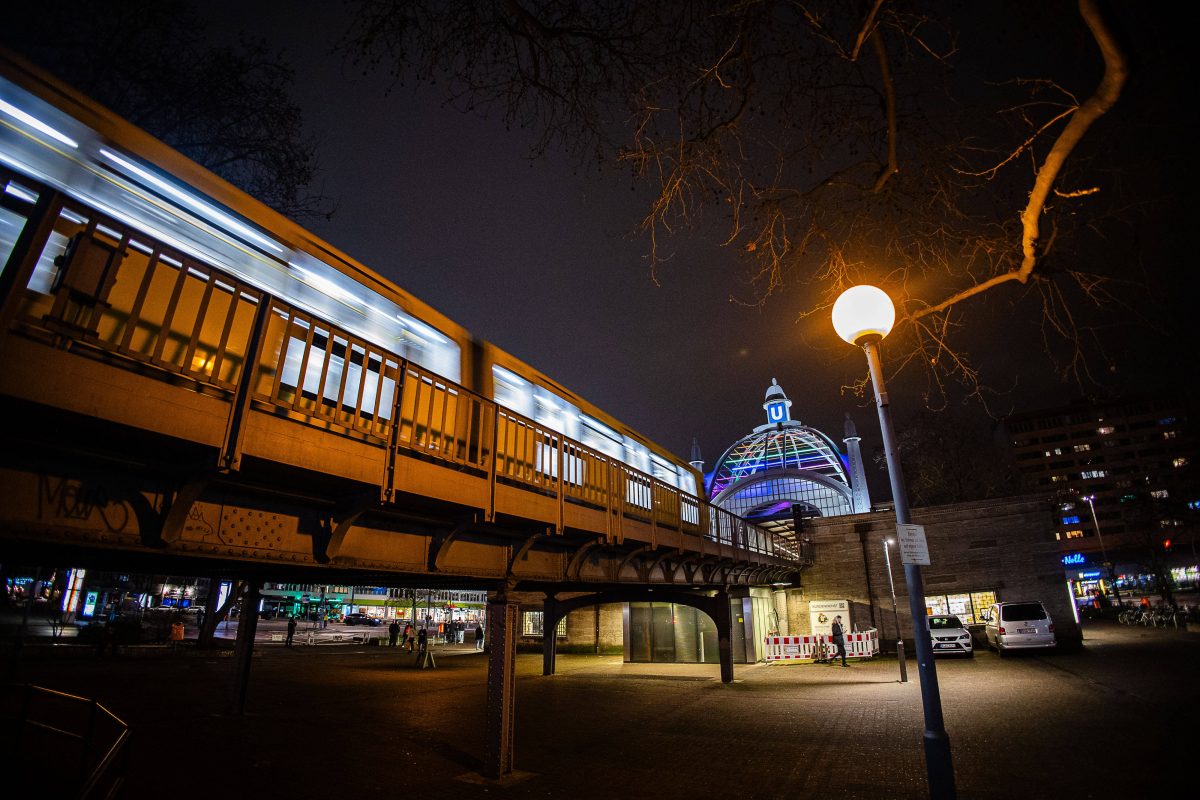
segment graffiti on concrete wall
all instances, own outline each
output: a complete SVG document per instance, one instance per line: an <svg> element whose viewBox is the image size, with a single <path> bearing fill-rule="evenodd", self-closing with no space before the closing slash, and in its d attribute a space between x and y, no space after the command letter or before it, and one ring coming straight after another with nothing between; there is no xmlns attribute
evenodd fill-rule
<svg viewBox="0 0 1200 800"><path fill-rule="evenodd" d="M37 519L75 522L80 523L99 523L108 532L125 532L137 527L130 524L134 514L126 501L114 498L112 490L102 484L42 474L38 476L37 493Z"/></svg>

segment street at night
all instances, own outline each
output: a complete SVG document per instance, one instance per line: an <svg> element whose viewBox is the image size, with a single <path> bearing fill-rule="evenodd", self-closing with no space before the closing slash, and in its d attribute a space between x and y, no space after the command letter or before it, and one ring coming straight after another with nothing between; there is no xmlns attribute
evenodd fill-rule
<svg viewBox="0 0 1200 800"><path fill-rule="evenodd" d="M518 783L491 788L462 780L480 769L485 705L485 658L466 647L439 658L437 670L414 670L411 655L388 648L285 648L261 647L244 719L217 714L228 686L230 660L197 656L31 658L22 665L22 679L98 699L134 726L129 797L200 797L232 791L261 797L597 798L637 797L854 798L924 798L919 687L897 683L895 659L856 663L848 668L818 664L741 666L732 685L721 685L714 666L627 664L618 657L560 656L557 676L542 677L538 656L519 656L515 748ZM1200 637L1182 632L1097 623L1087 628L1084 652L999 658L983 649L972 659L938 660L942 696L961 798L992 799L1147 797L1189 784L1195 715L1199 702ZM212 776L202 787L188 775Z"/></svg>
<svg viewBox="0 0 1200 800"><path fill-rule="evenodd" d="M1100 800L1195 794L1194 731L1200 706L1200 417L1193 378L1193 202L1180 164L1190 163L1194 74L1186 28L1165 4L738 0L259 0L69 0L8 8L0 36L0 703L0 793L43 798L426 798Z"/></svg>

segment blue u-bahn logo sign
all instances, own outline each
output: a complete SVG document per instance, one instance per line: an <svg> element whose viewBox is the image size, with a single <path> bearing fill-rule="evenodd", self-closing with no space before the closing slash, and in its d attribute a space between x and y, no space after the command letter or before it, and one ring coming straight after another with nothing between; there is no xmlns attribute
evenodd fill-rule
<svg viewBox="0 0 1200 800"><path fill-rule="evenodd" d="M769 422L774 423L782 422L787 420L787 411L786 404L782 402L777 402L769 405L767 410Z"/></svg>
<svg viewBox="0 0 1200 800"><path fill-rule="evenodd" d="M1073 553L1062 556L1062 561L1063 565L1079 565L1087 563L1084 555L1080 553Z"/></svg>

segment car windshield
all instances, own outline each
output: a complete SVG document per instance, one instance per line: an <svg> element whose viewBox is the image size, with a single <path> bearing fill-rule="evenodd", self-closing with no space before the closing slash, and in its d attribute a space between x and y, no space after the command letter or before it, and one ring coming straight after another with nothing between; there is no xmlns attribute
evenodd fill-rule
<svg viewBox="0 0 1200 800"><path fill-rule="evenodd" d="M1046 619L1046 612L1040 603L1015 603L1002 606L1002 619L1006 621L1016 621L1039 620Z"/></svg>
<svg viewBox="0 0 1200 800"><path fill-rule="evenodd" d="M961 621L955 616L933 616L929 618L929 626L931 630L948 629L958 629L963 627Z"/></svg>

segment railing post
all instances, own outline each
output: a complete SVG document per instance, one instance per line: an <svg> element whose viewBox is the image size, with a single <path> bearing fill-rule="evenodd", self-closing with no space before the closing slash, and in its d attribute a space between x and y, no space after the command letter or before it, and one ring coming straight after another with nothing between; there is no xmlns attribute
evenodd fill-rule
<svg viewBox="0 0 1200 800"><path fill-rule="evenodd" d="M62 197L58 192L42 187L32 212L17 238L7 262L0 271L0 336L6 336L16 315L23 293L50 236L62 205Z"/></svg>
<svg viewBox="0 0 1200 800"><path fill-rule="evenodd" d="M401 358L398 363L396 384L386 446L384 473L382 477L380 498L383 503L391 502L395 493L395 468L400 422L402 399L408 371L408 361Z"/></svg>
<svg viewBox="0 0 1200 800"><path fill-rule="evenodd" d="M493 522L495 518L495 504L497 469L499 454L498 450L499 442L499 427L500 407L495 402L485 401L487 408L491 408L492 421L490 433L490 456L488 464L488 489L489 495L488 506L485 510L485 522Z"/></svg>
<svg viewBox="0 0 1200 800"><path fill-rule="evenodd" d="M235 472L239 469L245 424L254 390L254 380L261 357L266 328L273 300L270 295L262 294L259 299L242 368L231 403L230 415L227 421L226 432L219 463L222 471ZM236 296L233 302L239 302Z"/></svg>
<svg viewBox="0 0 1200 800"><path fill-rule="evenodd" d="M615 534L613 512L613 498L612 481L613 465L611 459L605 457L604 480L604 487L606 502L606 530L607 540L610 542L615 539Z"/></svg>
<svg viewBox="0 0 1200 800"><path fill-rule="evenodd" d="M564 472L564 438L561 434L556 437L557 447L556 446L557 469L557 498L558 502L557 517L557 533L562 535L565 525L565 504L564 481L563 470Z"/></svg>

